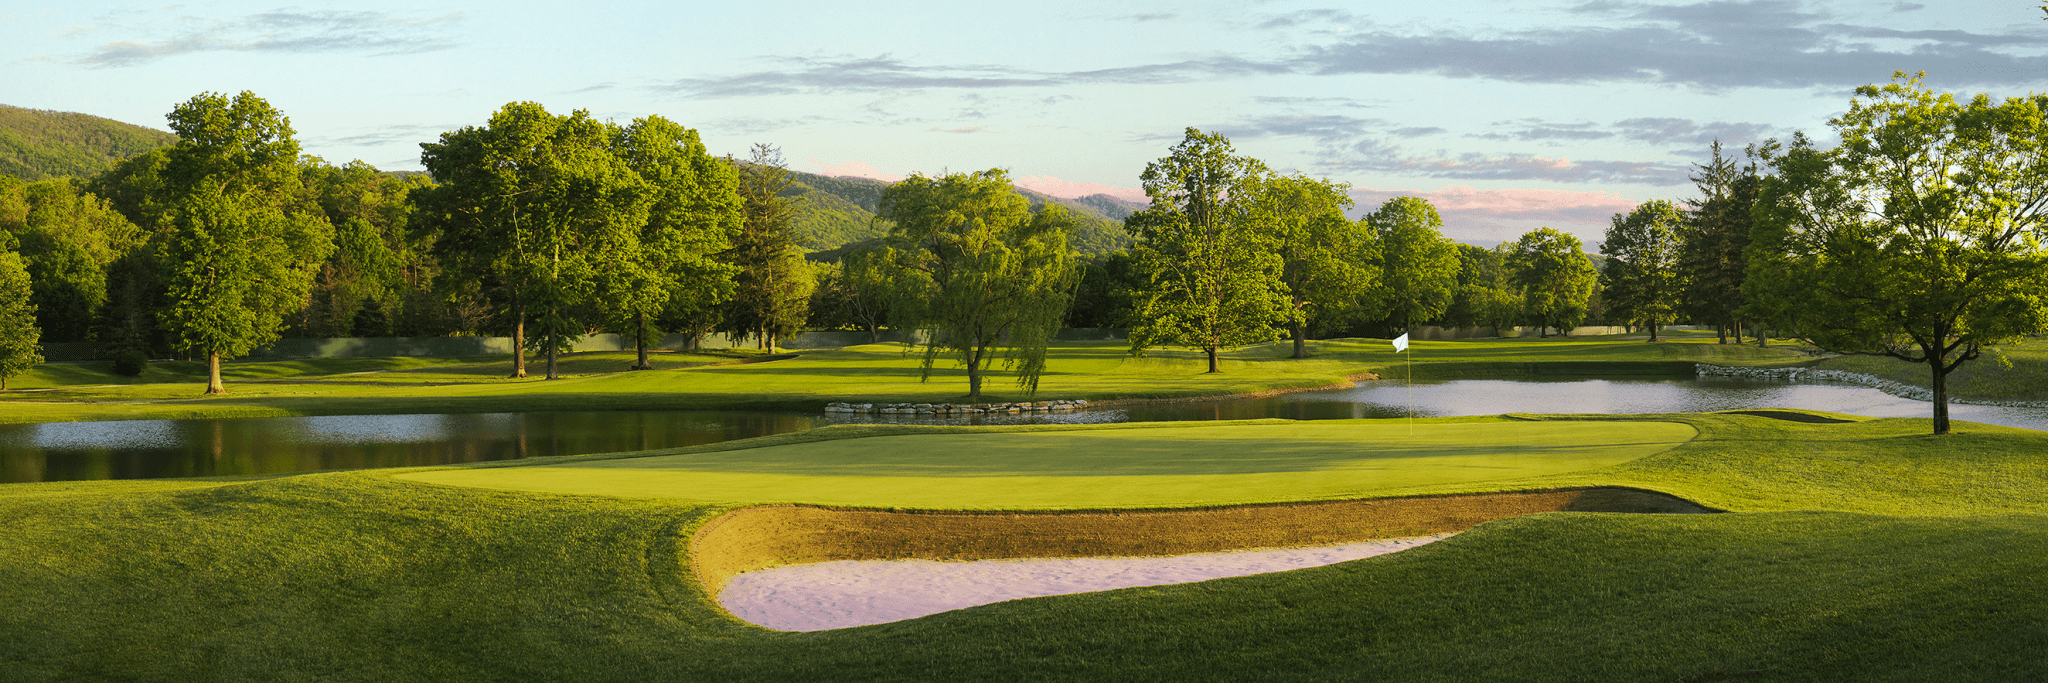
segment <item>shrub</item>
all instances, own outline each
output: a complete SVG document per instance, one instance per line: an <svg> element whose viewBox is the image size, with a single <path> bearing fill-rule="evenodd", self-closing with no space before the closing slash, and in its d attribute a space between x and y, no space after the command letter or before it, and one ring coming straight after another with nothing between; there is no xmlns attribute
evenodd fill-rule
<svg viewBox="0 0 2048 683"><path fill-rule="evenodd" d="M138 377L142 375L148 364L147 354L141 350L129 349L118 353L114 360L114 371L118 374L133 377Z"/></svg>

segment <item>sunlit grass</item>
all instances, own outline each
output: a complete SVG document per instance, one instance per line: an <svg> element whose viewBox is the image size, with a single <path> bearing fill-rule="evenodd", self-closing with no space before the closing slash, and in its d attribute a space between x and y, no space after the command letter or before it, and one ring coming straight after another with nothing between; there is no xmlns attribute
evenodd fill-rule
<svg viewBox="0 0 2048 683"><path fill-rule="evenodd" d="M693 580L686 538L725 507L670 498L561 494L431 485L375 472L313 474L242 482L87 482L0 485L0 659L10 680L408 681L1329 680L1742 680L2015 681L2042 674L2040 617L2048 608L2038 580L2048 569L2048 434L1962 423L1953 437L1928 437L1925 419L1852 419L1846 424L1804 424L1739 415L1594 416L1544 423L1634 427L1677 422L1697 427L1699 437L1646 457L1595 469L1439 485L1440 493L1606 484L1669 491L1733 513L1677 516L1552 513L1499 521L1415 550L1327 567L1218 581L1006 602L891 624L809 634L771 633L726 616ZM872 461L933 475L969 430L870 427L837 430L842 437L924 431L938 453L829 450L818 432L679 450L732 469L815 466L829 474ZM561 465L631 467L632 459L597 457L439 469L443 472L566 471ZM1300 466L1247 447L1236 473L1214 460L1190 462L1192 470L1236 477ZM1150 431L1135 429L996 432L1071 440ZM1003 471L1066 468L1080 456L1043 452ZM810 443L819 447L766 453L750 461L748 445ZM1131 468L1164 478L1169 460L1140 458Z"/></svg>

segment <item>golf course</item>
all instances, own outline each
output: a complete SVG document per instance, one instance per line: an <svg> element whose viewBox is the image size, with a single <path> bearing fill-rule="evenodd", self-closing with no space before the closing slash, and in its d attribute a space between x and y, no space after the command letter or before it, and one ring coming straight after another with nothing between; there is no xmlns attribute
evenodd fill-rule
<svg viewBox="0 0 2048 683"><path fill-rule="evenodd" d="M2048 433L1960 422L1952 436L1930 436L1928 420L1777 410L1716 413L986 426L848 425L680 449L287 476L6 484L0 495L0 680L582 680L594 681L1025 680L1685 680L2030 680L2048 675ZM463 377L445 369L334 367L249 364L229 396L202 399L183 381L94 386L63 384L7 396L9 419L115 419L121 415L347 414L415 409L480 410L554 402L690 407L736 400L795 406L858 398L907 400L957 397L958 381L915 382L915 358L858 347L769 362L723 365L713 356L651 372L591 373L549 383ZM776 632L737 620L713 599L735 572L831 559L974 559L1159 554L1330 543L1460 530L1459 535L1410 550L1331 566L1204 582L1017 600L880 625L807 633ZM1097 363L1054 364L1039 393L1093 399L1167 398L1326 385L1368 372L1394 372L1384 341L1325 341L1316 359L1289 362L1273 347L1241 349L1220 376L1204 376L1193 354L1127 358L1102 348ZM1587 339L1417 343L1421 356L1547 373L1649 374L1676 362L1808 363L1804 356L1710 343ZM1464 372L1449 360L1414 366L1418 376ZM1080 343L1058 350L1084 359L1099 351Z"/></svg>

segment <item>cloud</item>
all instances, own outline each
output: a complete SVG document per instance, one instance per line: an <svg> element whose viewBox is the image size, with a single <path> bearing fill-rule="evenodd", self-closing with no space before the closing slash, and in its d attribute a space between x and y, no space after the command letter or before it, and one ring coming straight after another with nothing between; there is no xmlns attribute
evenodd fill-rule
<svg viewBox="0 0 2048 683"><path fill-rule="evenodd" d="M1342 10L1330 9L1312 9L1297 11L1269 17L1253 26L1259 29L1280 29L1319 23L1351 23L1355 21L1355 16Z"/></svg>
<svg viewBox="0 0 2048 683"><path fill-rule="evenodd" d="M1690 119L1672 118L1633 118L1620 121L1615 124L1623 138L1630 140L1685 147L1694 150L1706 148L1718 140L1726 146L1738 148L1750 142L1768 137L1775 127L1764 124L1743 122L1709 122L1703 124Z"/></svg>
<svg viewBox="0 0 2048 683"><path fill-rule="evenodd" d="M1016 186L1058 198L1076 198L1099 194L1105 194L1129 201L1144 203L1150 201L1141 188L1121 188L1095 183L1065 181L1051 176L1021 176L1012 182Z"/></svg>
<svg viewBox="0 0 2048 683"><path fill-rule="evenodd" d="M970 134L984 131L983 127L967 126L962 127L946 128L934 128L932 132L937 132L961 134Z"/></svg>
<svg viewBox="0 0 2048 683"><path fill-rule="evenodd" d="M1829 17L1784 0L1708 1L1680 6L1598 1L1577 6L1569 11L1604 23L1528 29L1481 36L1445 29L1421 33L1369 30L1306 49L1290 64L1301 72L1323 75L1376 74L1422 74L1536 83L1666 83L1713 89L1736 87L1804 88L1853 86L1886 80L1893 70L1925 70L1947 83L2034 83L2048 67L2048 56L2010 54L2000 50L2017 47L2048 47L2048 41L2035 32L1978 33L1947 30L1905 30L1831 22Z"/></svg>
<svg viewBox="0 0 2048 683"><path fill-rule="evenodd" d="M1410 138L1440 134L1448 132L1445 128L1430 126L1432 127L1406 127L1394 129L1388 133L1397 137Z"/></svg>
<svg viewBox="0 0 2048 683"><path fill-rule="evenodd" d="M1532 180L1572 183L1613 183L1655 185L1679 185L1688 182L1688 166L1647 161L1595 160L1574 161L1563 157L1548 157L1525 154L1486 154L1478 153L1422 155L1410 154L1400 147L1376 138L1366 138L1345 147L1325 151L1316 165L1331 171L1393 172L1450 179L1503 181Z"/></svg>
<svg viewBox="0 0 2048 683"><path fill-rule="evenodd" d="M808 159L809 163L816 169L818 174L839 177L854 177L869 178L893 183L902 180L908 176L883 173L871 164L861 161L851 161L834 165L825 163L817 159Z"/></svg>
<svg viewBox="0 0 2048 683"><path fill-rule="evenodd" d="M174 32L163 38L110 41L71 63L92 68L135 66L171 56L208 52L288 53L321 53L354 52L381 55L409 54L454 48L457 44L442 33L447 26L463 21L461 12L426 18L411 18L373 11L311 11L282 10L230 19L183 18L169 23Z"/></svg>
<svg viewBox="0 0 2048 683"><path fill-rule="evenodd" d="M1917 3L1897 2L1893 6L1889 11L1893 13L1901 13L1917 11L1925 8L1926 5Z"/></svg>
<svg viewBox="0 0 2048 683"><path fill-rule="evenodd" d="M1169 13L1142 13L1118 17L1118 19L1128 21L1140 23L1158 21L1165 21L1178 18L1179 14Z"/></svg>
<svg viewBox="0 0 2048 683"><path fill-rule="evenodd" d="M1474 138L1507 141L1533 141L1556 140L1583 141L1609 138L1615 136L1613 132L1595 129L1595 123L1552 123L1535 120L1523 120L1501 123L1520 125L1520 129L1512 131L1467 135Z"/></svg>
<svg viewBox="0 0 2048 683"><path fill-rule="evenodd" d="M1383 119L1360 118L1337 115L1302 115L1277 115L1254 118L1235 124L1218 127L1229 138L1252 138L1268 136L1305 137L1324 142L1353 139L1369 134L1388 125Z"/></svg>
<svg viewBox="0 0 2048 683"><path fill-rule="evenodd" d="M701 98L804 94L878 92L896 94L913 90L948 89L999 89L1094 84L1166 84L1244 75L1290 73L1289 66L1226 56L1166 63L1070 72L1039 72L998 65L915 65L885 54L871 57L844 56L829 58L776 58L788 68L718 77L677 79L654 86L655 90Z"/></svg>
<svg viewBox="0 0 2048 683"><path fill-rule="evenodd" d="M442 133L460 129L460 125L398 125L379 128L360 133L335 137L322 137L314 138L309 141L327 144L361 147L372 147L403 143L431 142L437 141Z"/></svg>
<svg viewBox="0 0 2048 683"><path fill-rule="evenodd" d="M1595 249L1613 215L1633 210L1639 203L1608 192L1523 188L1509 188L1484 190L1462 185L1446 185L1434 190L1385 190L1366 187L1356 188L1351 192L1361 215L1375 209L1388 199L1399 196L1416 196L1430 201L1444 220L1444 233L1454 239L1484 243L1514 240L1521 234L1536 227L1554 227L1579 236L1588 249Z"/></svg>

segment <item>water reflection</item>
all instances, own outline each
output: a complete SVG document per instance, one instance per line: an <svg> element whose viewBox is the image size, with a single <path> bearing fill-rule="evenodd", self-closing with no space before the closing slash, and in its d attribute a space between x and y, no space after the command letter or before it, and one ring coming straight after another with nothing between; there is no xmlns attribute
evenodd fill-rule
<svg viewBox="0 0 2048 683"><path fill-rule="evenodd" d="M531 457L671 448L810 429L825 423L821 415L732 411L605 411L585 412L355 416L50 423L0 426L0 481L13 482L270 474L322 470L435 465Z"/></svg>
<svg viewBox="0 0 2048 683"><path fill-rule="evenodd" d="M1382 380L1346 390L1308 392L1242 401L1159 404L1077 412L957 417L717 411L622 411L127 421L0 425L0 482L17 482L270 474L322 470L433 465L533 457L672 448L804 430L835 423L951 424L1027 424L1280 418L1299 419L1399 418L1413 412L1419 416L1490 415L1504 413L1658 413L1770 408L1803 408L1876 417L1928 417L1929 403L1894 397L1866 387L1843 384L1684 377L1659 379L1481 380L1406 383ZM2048 410L1952 404L1953 419L2034 429L2048 429Z"/></svg>

